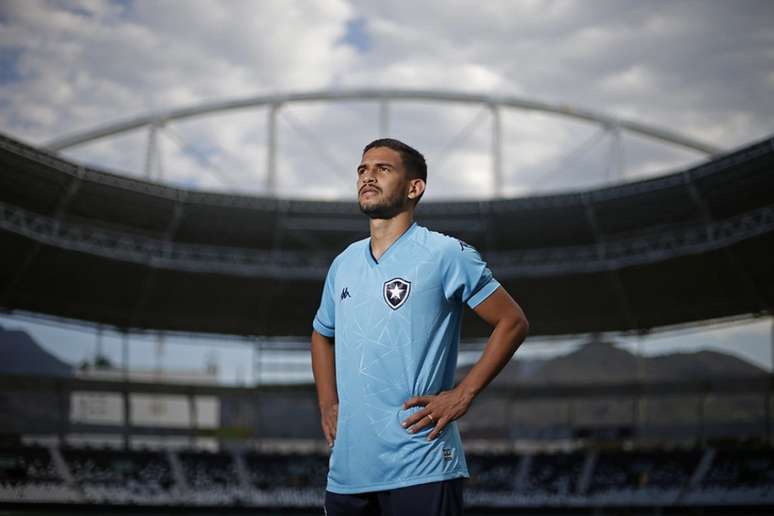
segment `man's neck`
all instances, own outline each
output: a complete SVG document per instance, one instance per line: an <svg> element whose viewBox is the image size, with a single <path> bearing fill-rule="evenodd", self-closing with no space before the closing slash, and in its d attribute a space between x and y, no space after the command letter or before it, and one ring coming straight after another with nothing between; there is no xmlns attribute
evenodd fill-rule
<svg viewBox="0 0 774 516"><path fill-rule="evenodd" d="M371 252L377 262L390 246L410 227L413 222L413 210L406 210L389 219L370 219L371 248Z"/></svg>

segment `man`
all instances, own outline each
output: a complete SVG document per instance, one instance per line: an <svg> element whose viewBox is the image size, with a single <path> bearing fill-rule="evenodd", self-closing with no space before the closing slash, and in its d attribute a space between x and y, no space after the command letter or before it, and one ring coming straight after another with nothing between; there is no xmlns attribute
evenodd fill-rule
<svg viewBox="0 0 774 516"><path fill-rule="evenodd" d="M456 420L465 414L476 397L507 363L528 333L528 323L521 308L494 278L476 250L461 241L419 226L413 221L415 208L425 189L427 170L424 157L412 147L393 139L379 139L366 146L356 175L360 210L370 218L370 238L355 242L335 258L326 277L321 303L313 322L311 353L323 431L331 451L324 507L328 516L348 515L423 516L462 514L462 479L469 477ZM457 386L453 386L463 303L495 328L480 359Z"/></svg>

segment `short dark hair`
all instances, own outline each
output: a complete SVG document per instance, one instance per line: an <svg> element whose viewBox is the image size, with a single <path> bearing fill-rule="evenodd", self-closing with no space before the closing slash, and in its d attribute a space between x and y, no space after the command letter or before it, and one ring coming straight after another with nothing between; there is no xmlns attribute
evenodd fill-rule
<svg viewBox="0 0 774 516"><path fill-rule="evenodd" d="M384 147L392 149L400 154L402 163L410 178L415 179L421 179L427 183L427 166L424 156L418 151L412 147L396 139L388 138L383 138L372 141L363 150L363 154L374 148Z"/></svg>

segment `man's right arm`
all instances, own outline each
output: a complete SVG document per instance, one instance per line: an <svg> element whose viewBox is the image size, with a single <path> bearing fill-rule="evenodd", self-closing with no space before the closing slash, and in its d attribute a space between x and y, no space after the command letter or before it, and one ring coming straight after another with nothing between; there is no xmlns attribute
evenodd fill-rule
<svg viewBox="0 0 774 516"><path fill-rule="evenodd" d="M324 434L329 447L333 446L336 437L338 408L338 398L336 384L334 349L334 339L325 336L313 330L311 338L311 345L312 367L318 396L318 400L321 416L321 423Z"/></svg>

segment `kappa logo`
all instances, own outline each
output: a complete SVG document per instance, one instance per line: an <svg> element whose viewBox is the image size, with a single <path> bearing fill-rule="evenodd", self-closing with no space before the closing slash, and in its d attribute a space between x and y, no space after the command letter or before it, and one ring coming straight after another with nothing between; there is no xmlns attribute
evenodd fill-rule
<svg viewBox="0 0 774 516"><path fill-rule="evenodd" d="M476 250L471 245L461 240L457 239L460 245L461 252L462 250L463 252L466 248Z"/></svg>
<svg viewBox="0 0 774 516"><path fill-rule="evenodd" d="M402 306L406 301L410 293L411 286L411 282L405 280L401 278L394 278L384 283L383 288L383 297L388 306L394 310L396 310Z"/></svg>
<svg viewBox="0 0 774 516"><path fill-rule="evenodd" d="M349 292L347 287L344 287L340 295L340 300L342 301L347 298L351 298L351 296Z"/></svg>

